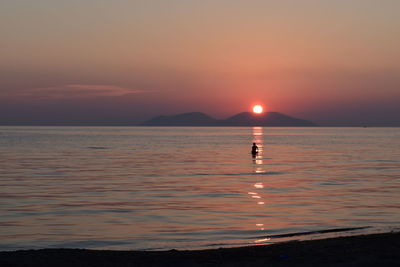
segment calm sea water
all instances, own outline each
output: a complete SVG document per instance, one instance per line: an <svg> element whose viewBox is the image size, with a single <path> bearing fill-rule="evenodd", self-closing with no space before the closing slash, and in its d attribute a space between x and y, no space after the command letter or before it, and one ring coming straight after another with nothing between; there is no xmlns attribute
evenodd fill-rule
<svg viewBox="0 0 400 267"><path fill-rule="evenodd" d="M107 249L189 249L272 243L290 239L314 238L331 235L398 230L400 225L400 128L304 128L218 127L209 128L139 127L0 127L0 250L58 247ZM250 154L251 142L256 142L260 148L260 154L254 158Z"/></svg>

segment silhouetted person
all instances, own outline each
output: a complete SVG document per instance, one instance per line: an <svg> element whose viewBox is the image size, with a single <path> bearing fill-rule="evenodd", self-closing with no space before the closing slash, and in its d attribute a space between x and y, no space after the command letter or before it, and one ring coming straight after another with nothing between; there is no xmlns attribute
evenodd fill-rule
<svg viewBox="0 0 400 267"><path fill-rule="evenodd" d="M251 152L252 155L256 155L257 154L259 150L258 151L258 146L255 144L257 143L253 143L252 149Z"/></svg>

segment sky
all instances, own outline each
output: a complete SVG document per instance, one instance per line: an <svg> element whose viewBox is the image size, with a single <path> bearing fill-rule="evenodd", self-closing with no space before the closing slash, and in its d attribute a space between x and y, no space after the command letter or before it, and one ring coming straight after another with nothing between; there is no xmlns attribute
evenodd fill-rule
<svg viewBox="0 0 400 267"><path fill-rule="evenodd" d="M0 124L44 124L139 123L154 116L199 111L217 118L224 118L250 109L255 104L262 104L267 111L276 111L325 125L353 125L400 126L400 12L400 0L241 0L142 0L34 0L1 0L0 8Z"/></svg>

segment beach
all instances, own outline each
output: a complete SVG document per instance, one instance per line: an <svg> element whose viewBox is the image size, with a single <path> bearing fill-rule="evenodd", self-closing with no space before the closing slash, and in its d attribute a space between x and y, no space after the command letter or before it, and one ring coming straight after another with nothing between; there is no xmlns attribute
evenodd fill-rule
<svg viewBox="0 0 400 267"><path fill-rule="evenodd" d="M6 252L0 252L0 266L39 266L43 267L50 266L158 266L379 266L400 266L400 233L390 233L376 234L331 238L327 239L303 241L294 241L276 244L233 248L224 248L203 250L134 251L89 250L83 249L52 249L26 250Z"/></svg>

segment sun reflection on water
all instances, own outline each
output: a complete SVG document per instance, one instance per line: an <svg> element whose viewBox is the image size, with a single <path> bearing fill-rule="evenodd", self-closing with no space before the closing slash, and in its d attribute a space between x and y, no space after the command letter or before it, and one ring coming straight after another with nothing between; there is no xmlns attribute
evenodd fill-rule
<svg viewBox="0 0 400 267"><path fill-rule="evenodd" d="M258 181L255 185L254 183L254 187L257 188L264 188L264 187L263 183L259 182Z"/></svg>
<svg viewBox="0 0 400 267"><path fill-rule="evenodd" d="M263 127L252 127L253 139L253 143L257 143L256 144L258 148L258 153L252 156L253 163L254 169L254 173L258 174L265 173L263 158L264 147L263 140ZM256 205L260 207L265 206L266 202L264 201L263 196L256 192L248 192L252 199L256 200ZM265 187L263 181L258 181L252 185L256 189L261 190ZM264 231L265 227L263 223L257 223L256 226L260 231ZM254 243L259 243L264 242L270 240L269 238L263 238L265 239L255 240Z"/></svg>

